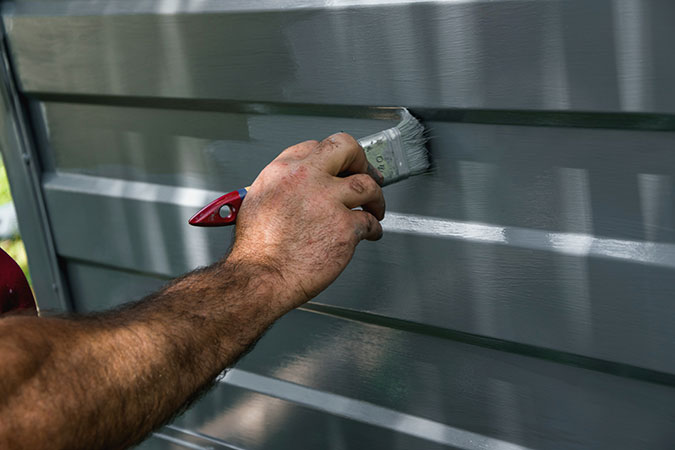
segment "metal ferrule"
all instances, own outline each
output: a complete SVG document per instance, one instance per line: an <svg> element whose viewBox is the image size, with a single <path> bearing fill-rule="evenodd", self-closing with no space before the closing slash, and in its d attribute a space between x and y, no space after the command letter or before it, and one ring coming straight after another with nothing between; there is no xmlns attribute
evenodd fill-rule
<svg viewBox="0 0 675 450"><path fill-rule="evenodd" d="M406 178L410 175L410 171L407 160L405 156L400 132L397 127L393 127L360 139L358 141L365 151L367 159L373 166L377 168L384 177L383 185L391 184L399 180Z"/></svg>

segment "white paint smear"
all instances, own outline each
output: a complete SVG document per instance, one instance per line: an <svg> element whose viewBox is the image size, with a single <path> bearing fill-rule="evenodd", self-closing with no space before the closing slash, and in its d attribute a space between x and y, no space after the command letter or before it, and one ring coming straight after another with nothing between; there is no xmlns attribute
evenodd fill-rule
<svg viewBox="0 0 675 450"><path fill-rule="evenodd" d="M610 258L638 262L646 264L675 268L675 245L669 243L637 241L606 238L577 233L564 233L516 227L505 227L480 223L454 221L446 219L426 217L396 213L388 213L382 224L385 232L406 233L442 238L501 244L515 247L546 251L575 256Z"/></svg>

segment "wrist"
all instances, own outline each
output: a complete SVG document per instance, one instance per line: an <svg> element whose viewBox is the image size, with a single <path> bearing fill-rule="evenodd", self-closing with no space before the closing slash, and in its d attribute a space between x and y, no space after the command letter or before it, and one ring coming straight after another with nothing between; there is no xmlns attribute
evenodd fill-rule
<svg viewBox="0 0 675 450"><path fill-rule="evenodd" d="M185 336L182 342L190 341L186 348L201 349L207 354L204 360L212 360L210 356L215 356L214 363L221 369L234 362L233 356L240 354L250 347L269 326L290 309L284 294L285 290L278 280L279 276L269 266L236 256L224 259L206 268L194 272L174 282L162 291L156 300L161 305L162 317L170 311L173 318L171 322L172 334ZM165 321L153 321L149 325L154 328L159 327L163 330ZM217 348L207 345L215 342L219 343Z"/></svg>
<svg viewBox="0 0 675 450"><path fill-rule="evenodd" d="M252 288L259 291L262 296L269 296L273 299L274 305L280 316L301 305L310 299L306 294L301 285L285 268L282 262L268 256L259 254L255 252L249 252L235 245L229 256L220 263L232 270L240 275L247 274L249 279L254 280Z"/></svg>

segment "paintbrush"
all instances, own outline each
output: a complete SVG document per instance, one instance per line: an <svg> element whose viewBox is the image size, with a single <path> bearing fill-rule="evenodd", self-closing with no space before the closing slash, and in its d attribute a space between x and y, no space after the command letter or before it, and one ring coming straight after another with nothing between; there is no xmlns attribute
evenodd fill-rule
<svg viewBox="0 0 675 450"><path fill-rule="evenodd" d="M382 187L426 171L430 165L428 153L426 147L426 138L424 126L404 108L400 108L400 122L396 126L357 140L363 148L370 164L377 168L383 177ZM189 225L209 227L230 225L235 223L237 214L242 202L248 191L249 187L226 193L204 207L189 220Z"/></svg>

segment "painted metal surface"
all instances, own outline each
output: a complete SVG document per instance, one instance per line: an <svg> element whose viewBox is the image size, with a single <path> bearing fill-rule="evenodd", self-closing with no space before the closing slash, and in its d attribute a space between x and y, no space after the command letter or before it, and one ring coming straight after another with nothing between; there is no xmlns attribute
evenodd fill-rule
<svg viewBox="0 0 675 450"><path fill-rule="evenodd" d="M297 423L293 417L298 407L359 421L383 429L381 448L436 448L437 444L452 448L668 448L675 436L671 426L675 418L674 393L670 387L644 383L542 360L372 325L364 327L361 323L298 310L285 318L269 332L269 336L227 376L204 401L212 408L195 409L175 423L179 428L194 430L244 448L293 448L293 432L298 444L317 438L315 431L320 429L325 442L310 448L374 448L364 442L361 446L351 433L342 437L351 445L342 447L344 441L331 442L335 434L327 433L316 418ZM222 409L232 386L260 393L274 392L268 406L258 406L260 396L235 400L231 408ZM420 439L413 445L403 443L410 438ZM397 438L386 437L391 430L399 433ZM274 405L291 402L282 408Z"/></svg>
<svg viewBox="0 0 675 450"><path fill-rule="evenodd" d="M23 233L43 240L43 250L59 258L29 257L68 281L68 300L78 312L101 309L143 296L174 276L218 259L230 245L232 230L196 229L185 222L200 206L237 187L246 186L280 150L301 140L319 139L341 129L361 137L396 124L375 107L408 105L431 129L432 171L385 189L388 208L383 241L363 244L341 278L307 307L284 318L214 391L181 418L144 444L144 448L670 448L675 440L675 201L673 179L675 175L675 61L671 56L675 4L668 0L322 1L136 1L20 0L2 5L11 64L30 132L30 147L37 164L34 172L10 172L12 187L38 190L16 207ZM3 153L17 168L25 144L3 132ZM20 116L5 103L3 126ZM55 301L41 287L37 300L52 305ZM37 214L42 197L48 214Z"/></svg>
<svg viewBox="0 0 675 450"><path fill-rule="evenodd" d="M436 136L431 145L435 168L431 173L385 189L390 213L384 222L388 233L379 245L364 244L345 274L318 302L441 327L565 351L671 373L675 370L674 315L664 314L672 305L674 268L672 179L675 163L669 132L459 124L431 121L429 125ZM177 176L136 168L144 181L124 181L110 177L119 170L121 155L109 164L110 151L80 157L87 165L45 178L46 194L51 204L62 213L53 218L61 255L164 276L174 276L217 259L228 248L230 232L207 233L184 226L184 219L230 186L243 185L276 154L278 143L293 139L267 124L278 122L287 130L314 130L320 117L248 115L250 140L228 139L201 143L202 151L188 145L175 148L203 159L191 174L191 166L178 173L187 176L180 187L167 186ZM338 128L359 134L379 122L326 117L319 132L325 135ZM65 137L52 140L56 157L73 152L78 156L94 146L76 146L77 138ZM119 148L144 165L156 150L120 144ZM105 122L77 115L78 122L89 125L72 133L82 137L86 130L105 128ZM87 233L91 210L107 211L98 225L100 234ZM127 229L123 244L101 238ZM138 137L139 142L150 142L159 129ZM110 132L107 142L125 142ZM201 173L197 188L185 188ZM177 167L184 156L178 156L167 165ZM648 148L653 161L645 161L643 149ZM103 116L114 124L115 112ZM105 178L94 176L96 169L106 174ZM170 121L162 136L171 134ZM235 114L235 123L247 122ZM162 245L170 235L172 246ZM551 145L562 140L565 147ZM242 165L229 163L235 157Z"/></svg>
<svg viewBox="0 0 675 450"><path fill-rule="evenodd" d="M17 1L10 27L23 88L27 91L47 93L130 96L361 105L382 105L442 108L552 109L598 111L674 112L675 95L670 88L675 69L668 40L675 11L668 0L585 0L415 1L296 1L264 2L259 6L237 5L238 1L62 1Z"/></svg>

